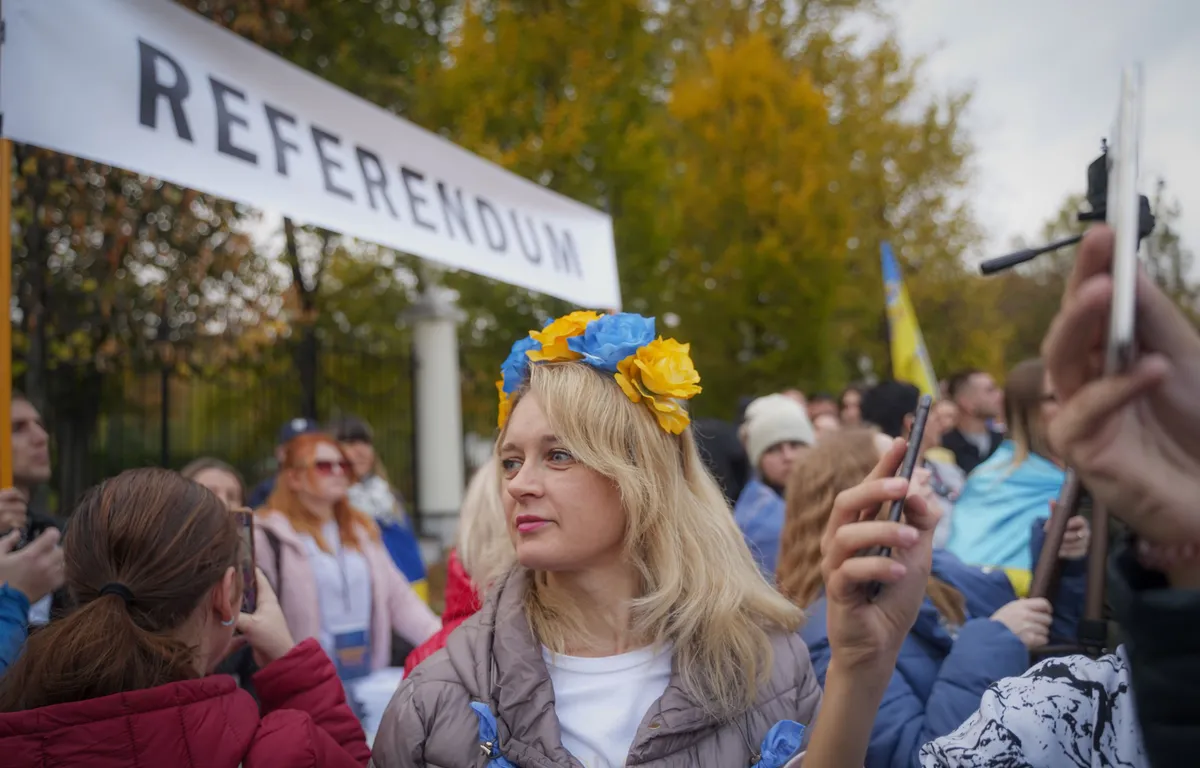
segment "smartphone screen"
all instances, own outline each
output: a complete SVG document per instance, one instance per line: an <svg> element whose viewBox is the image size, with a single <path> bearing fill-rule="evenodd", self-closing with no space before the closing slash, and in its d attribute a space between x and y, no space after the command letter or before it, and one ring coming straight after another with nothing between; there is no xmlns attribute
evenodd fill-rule
<svg viewBox="0 0 1200 768"><path fill-rule="evenodd" d="M242 613L253 613L257 606L257 591L256 562L254 538L254 513L248 509L240 509L233 512L236 519L241 539L239 569L243 584Z"/></svg>
<svg viewBox="0 0 1200 768"><path fill-rule="evenodd" d="M1137 187L1138 182L1142 112L1141 67L1133 64L1122 72L1114 139L1109 153L1108 176L1107 220L1113 230L1114 244L1112 272L1113 284L1108 342L1105 363L1105 372L1109 375L1124 372L1132 363L1134 355L1135 331L1134 326L1138 261L1140 200Z"/></svg>

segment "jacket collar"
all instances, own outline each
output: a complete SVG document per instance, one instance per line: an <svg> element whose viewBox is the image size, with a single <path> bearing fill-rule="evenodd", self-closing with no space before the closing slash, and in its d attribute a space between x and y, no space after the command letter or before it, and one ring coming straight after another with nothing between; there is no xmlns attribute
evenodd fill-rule
<svg viewBox="0 0 1200 768"><path fill-rule="evenodd" d="M542 768L579 768L579 764L562 745L560 726L554 706L554 694L549 672L543 658L540 642L535 639L524 613L524 600L528 590L530 573L518 565L492 587L481 610L466 623L481 631L455 632L447 640L447 651L454 668L473 699L487 703L496 716L502 752L517 764ZM721 724L685 692L677 670L673 670L666 692L647 710L630 749L629 758L639 764L683 752Z"/></svg>

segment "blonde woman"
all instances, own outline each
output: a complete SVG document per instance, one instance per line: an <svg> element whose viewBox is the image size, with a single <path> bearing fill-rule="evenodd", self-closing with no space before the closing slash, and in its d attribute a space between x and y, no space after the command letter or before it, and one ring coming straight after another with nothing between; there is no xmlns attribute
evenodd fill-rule
<svg viewBox="0 0 1200 768"><path fill-rule="evenodd" d="M447 638L462 623L482 607L482 596L492 581L511 567L515 554L505 526L504 512L500 497L499 470L493 457L477 470L468 485L461 508L456 548L451 551L448 559L445 593L445 608L441 617L442 629L408 655L405 665L406 676L420 663L444 647Z"/></svg>
<svg viewBox="0 0 1200 768"><path fill-rule="evenodd" d="M1019 600L1004 573L968 566L943 550L935 550L924 601L902 647L876 716L865 768L882 768L914 764L922 744L953 731L977 709L988 686L1003 678L1022 674L1029 667L1029 650L1045 644L1052 630L1058 637L1073 637L1082 606L1085 569L1077 559L1063 569L1061 593L1056 602L1056 618L1046 600ZM802 632L818 675L825 681L834 668L835 648L830 636L825 584L821 568L821 533L829 523L838 494L863 482L891 442L866 429L853 429L830 436L800 458L789 483L778 578L781 590L798 605L808 608L809 620ZM1085 552L1066 548L1060 554L1077 558Z"/></svg>
<svg viewBox="0 0 1200 768"><path fill-rule="evenodd" d="M686 345L656 337L653 319L576 311L519 341L502 369L498 455L505 519L519 562L489 590L483 608L452 633L444 650L418 667L396 692L374 744L373 765L383 768L446 766L613 768L623 765L778 768L797 756L804 738L808 743L806 760L823 768L861 766L874 711L923 594L936 518L919 498L908 499L908 524L858 521L889 498L904 498L908 483L889 478L902 459L903 441L897 441L866 483L841 497L825 540L825 578L830 587L830 625L839 665L828 675L824 701L797 630L803 614L764 580L697 452L684 404L701 389ZM895 559L852 557L857 550L882 543L896 547ZM888 584L879 600L867 602L862 585L875 579Z"/></svg>

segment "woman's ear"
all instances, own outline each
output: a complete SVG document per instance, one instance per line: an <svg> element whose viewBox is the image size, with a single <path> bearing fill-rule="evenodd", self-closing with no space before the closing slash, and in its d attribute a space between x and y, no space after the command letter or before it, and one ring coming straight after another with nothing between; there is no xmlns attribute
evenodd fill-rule
<svg viewBox="0 0 1200 768"><path fill-rule="evenodd" d="M212 607L214 612L222 622L227 622L237 617L240 612L242 597L242 588L240 575L237 569L231 566L227 568L222 578L213 589Z"/></svg>

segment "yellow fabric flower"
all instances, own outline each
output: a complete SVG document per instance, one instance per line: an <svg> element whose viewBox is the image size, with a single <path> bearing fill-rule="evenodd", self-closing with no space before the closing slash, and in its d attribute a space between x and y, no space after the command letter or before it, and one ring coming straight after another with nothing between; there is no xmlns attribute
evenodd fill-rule
<svg viewBox="0 0 1200 768"><path fill-rule="evenodd" d="M551 362L572 361L582 359L582 355L569 349L566 339L583 334L587 325L601 316L597 313L592 311L576 311L555 320L540 331L531 332L530 336L541 344L541 350L530 350L527 355L532 362Z"/></svg>
<svg viewBox="0 0 1200 768"><path fill-rule="evenodd" d="M496 381L496 385L499 395L498 429L503 429L510 415L512 407L509 395L504 390L504 384L503 379Z"/></svg>
<svg viewBox="0 0 1200 768"><path fill-rule="evenodd" d="M687 412L678 401L689 399L702 391L698 383L700 378L690 357L690 346L671 339L664 340L659 338L619 363L616 379L623 392L635 403L646 402L662 428L672 434L679 434L691 423Z"/></svg>

